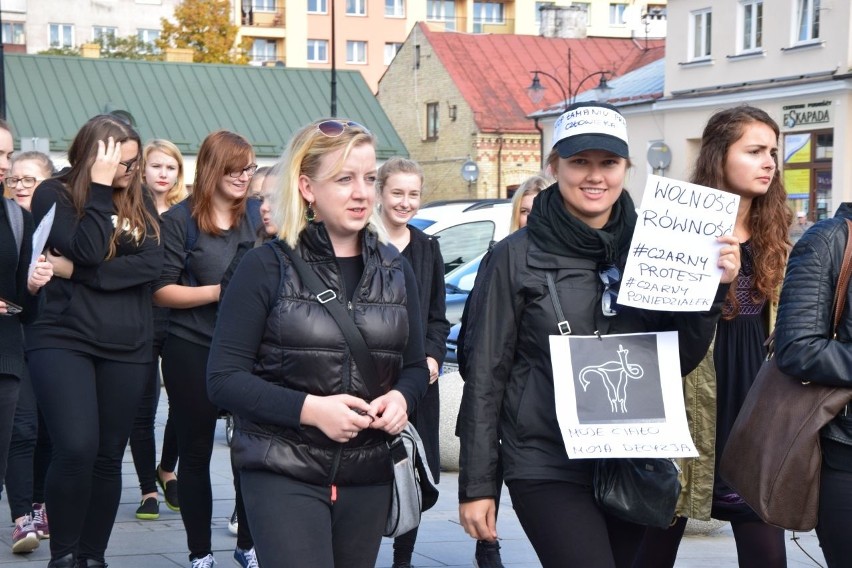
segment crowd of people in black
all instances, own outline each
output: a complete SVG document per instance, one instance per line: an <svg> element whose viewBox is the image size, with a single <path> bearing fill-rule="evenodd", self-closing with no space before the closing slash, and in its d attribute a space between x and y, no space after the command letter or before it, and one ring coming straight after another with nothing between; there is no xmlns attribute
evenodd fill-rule
<svg viewBox="0 0 852 568"><path fill-rule="evenodd" d="M337 117L313 121L296 131L275 166L259 169L251 142L237 133L219 129L200 144L191 185L179 149L167 140L144 141L121 117L100 114L82 125L67 151L68 166L57 172L48 155L15 151L11 125L0 121L0 169L5 195L0 213L0 471L13 520L12 553L25 554L49 538L51 568L103 567L120 500L122 458L129 441L140 488L138 520L159 519L161 490L166 506L182 516L191 568L216 566L211 543L212 495L210 468L216 422L223 409L235 419L231 453L236 505L230 524L237 537L234 558L242 567L373 568L383 534L394 478L387 443L410 422L419 430L433 478L439 481L439 387L449 325L445 315L444 264L438 240L410 225L429 187L422 168L411 159L391 158L378 168L375 136L366 125ZM847 386L852 357L844 324L837 337L829 337L830 296L837 270L837 243L845 244L846 203L833 218L806 228L793 249L788 233L793 218L778 169L779 127L765 111L745 105L719 111L708 120L690 181L739 196L733 232L718 238L720 283L709 311L654 311L618 305L617 296L637 218L636 205L624 187L631 164L626 121L617 108L603 103L574 103L557 122L545 172L517 188L511 234L487 251L465 310L459 341L459 369L465 384L456 429L460 439L459 516L463 529L476 540L474 566L501 568L496 511L504 481L523 528L543 567L655 568L674 565L687 518L730 520L741 566L787 566L783 529L765 523L716 472L728 435L767 351L763 344L778 322L779 362L820 382ZM683 460L683 491L671 528L652 528L617 518L599 506L592 491L595 459L569 459L558 424L549 339L567 320L574 336L676 331L686 394L701 392L689 414L701 456ZM852 542L841 528L852 507L852 423L847 410L835 420L825 446L818 536L830 568L852 556ZM341 302L369 348L377 376L366 377L324 301ZM410 568L418 529L394 539L393 568ZM162 384L169 408L159 461L154 441L154 423ZM303 262L328 289L319 295L299 276ZM50 227L43 250L33 256L33 233L43 221Z"/></svg>

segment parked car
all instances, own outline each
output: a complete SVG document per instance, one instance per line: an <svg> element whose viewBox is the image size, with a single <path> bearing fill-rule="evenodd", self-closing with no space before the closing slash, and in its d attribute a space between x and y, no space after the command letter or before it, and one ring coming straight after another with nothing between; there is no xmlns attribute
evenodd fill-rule
<svg viewBox="0 0 852 568"><path fill-rule="evenodd" d="M442 374L447 374L453 372L458 371L458 355L457 351L458 345L458 338L461 327L461 322L452 325L446 343L447 348L444 362L442 366Z"/></svg>
<svg viewBox="0 0 852 568"><path fill-rule="evenodd" d="M451 325L458 323L461 318L464 305L473 286L480 263L485 253L483 253L466 263L452 270L445 275L446 305L446 317Z"/></svg>
<svg viewBox="0 0 852 568"><path fill-rule="evenodd" d="M422 207L410 223L430 235L439 237L439 242L445 265L445 274L483 254L493 242L499 241L509 233L511 210L511 203L507 200L491 200L440 202Z"/></svg>

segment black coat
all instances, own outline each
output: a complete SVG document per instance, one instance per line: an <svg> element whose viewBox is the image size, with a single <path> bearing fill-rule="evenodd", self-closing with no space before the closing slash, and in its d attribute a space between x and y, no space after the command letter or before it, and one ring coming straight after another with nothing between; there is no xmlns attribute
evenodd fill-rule
<svg viewBox="0 0 852 568"><path fill-rule="evenodd" d="M681 371L684 376L694 369L704 356L712 340L728 285L720 285L711 310L704 312L668 312L644 310L621 306L616 316L604 319L601 308L602 289L596 262L588 259L545 253L531 241L525 228L502 240L483 261L472 292L464 339L465 383L458 424L461 441L459 488L459 499L464 501L497 496L500 479L497 475L498 442L503 455L504 479L540 479L576 482L589 485L595 460L569 460L557 420L548 335L558 335L557 318L548 290L545 273L553 272L561 306L574 335L594 335L597 329L603 334L667 331L678 331Z"/></svg>
<svg viewBox="0 0 852 568"><path fill-rule="evenodd" d="M819 222L808 230L796 244L789 259L781 294L775 330L776 336L776 358L779 368L790 375L804 377L816 383L852 388L852 318L849 313L852 308L852 286L847 293L846 307L837 330L837 339L833 338L833 299L847 240L846 218L852 219L852 203L843 203L838 209L835 217ZM852 415L840 415L822 431L823 436L848 445L852 445Z"/></svg>

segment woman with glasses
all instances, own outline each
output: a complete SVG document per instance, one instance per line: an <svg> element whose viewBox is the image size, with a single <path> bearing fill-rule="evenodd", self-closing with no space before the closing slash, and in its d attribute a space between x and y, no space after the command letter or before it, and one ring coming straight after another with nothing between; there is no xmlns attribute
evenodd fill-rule
<svg viewBox="0 0 852 568"><path fill-rule="evenodd" d="M740 566L759 566L767 568L781 568L787 566L784 530L767 524L717 475L717 467L735 420L766 356L765 343L775 319L775 305L783 278L789 249L788 230L792 217L783 183L778 171L778 125L764 110L744 105L720 111L711 116L704 130L692 182L736 194L741 198L733 233L741 240L741 269L725 300L722 317L718 324L712 354L685 382L686 396L695 398L686 405L692 412L690 418L700 456L683 462L686 484L682 492L677 521L667 530L648 528L635 568L662 568L674 566L679 544L689 517L705 520L712 518L731 522Z"/></svg>
<svg viewBox="0 0 852 568"><path fill-rule="evenodd" d="M251 178L257 168L253 148L242 135L221 130L209 134L202 143L198 153L193 193L163 215L164 265L162 274L155 286L154 298L157 305L170 308L168 332L162 354L163 379L172 409L180 464L178 483L181 516L186 530L191 568L208 568L214 565L211 540L212 498L210 467L216 422L220 410L208 399L205 377L218 306L221 281L241 242L254 241L258 223L257 203L247 198ZM243 566L254 566L253 551L243 551L238 560Z"/></svg>
<svg viewBox="0 0 852 568"><path fill-rule="evenodd" d="M428 385L417 284L409 263L380 236L374 221L376 167L375 138L365 127L350 121L322 120L297 131L284 154L274 204L280 228L276 241L247 252L224 294L211 353L207 387L213 401L229 407L238 419L231 450L240 472L247 515L262 567L290 566L374 568L391 501L393 472L387 442L402 430ZM367 376L354 360L350 345L329 310L297 273L294 258L299 258L334 295L329 301L351 311L354 324L363 337L377 374Z"/></svg>
<svg viewBox="0 0 852 568"><path fill-rule="evenodd" d="M143 520L159 519L158 483L162 489L166 505L173 511L180 511L176 471L178 457L173 414L170 405L164 433L160 463L156 464L156 453L154 425L161 387L160 368L160 358L168 327L169 309L154 306L154 342L152 358L151 376L139 408L130 438L130 446L141 492L141 500L136 512L136 518ZM184 166L183 157L176 145L167 140L155 139L147 143L143 149L141 166L143 182L153 198L158 214L162 215L171 207L186 198L187 192L184 181Z"/></svg>
<svg viewBox="0 0 852 568"><path fill-rule="evenodd" d="M591 489L595 459L569 460L557 421L548 335L560 335L560 320L567 320L573 335L587 336L677 330L679 337L681 371L688 373L699 363L711 342L723 299L739 268L737 239L725 236L717 264L724 272L712 309L706 312L661 312L618 306L615 297L637 217L633 202L623 186L630 163L625 120L615 107L600 103L574 103L555 123L554 146L546 161L557 182L537 195L525 229L513 233L495 245L480 267L472 293L464 335L465 382L458 423L461 444L459 485L460 521L470 536L479 540L496 541L495 508L498 452L502 452L504 478L519 520L544 567L630 568L645 527L622 521L598 508ZM548 287L550 275L565 317L558 318Z"/></svg>
<svg viewBox="0 0 852 568"><path fill-rule="evenodd" d="M54 205L55 213L47 245L57 276L45 287L46 302L40 318L26 328L27 357L38 404L43 413L53 446L52 460L47 473L45 495L50 514L50 568L105 566L104 557L121 495L121 464L136 410L149 374L153 335L151 284L161 273L163 257L156 212L148 194L143 191L138 163L141 146L138 135L128 124L109 114L91 118L76 135L68 151L69 169L41 184L31 200L34 219L39 223Z"/></svg>
<svg viewBox="0 0 852 568"><path fill-rule="evenodd" d="M44 496L44 480L50 461L50 440L35 398L30 375L25 367L21 374L20 386L8 454L8 461L4 483L14 528L12 535L12 553L25 553L37 548L40 539L49 538L50 534ZM7 192L23 210L30 211L33 192L40 183L53 175L54 166L48 155L35 151L28 151L15 154L5 180Z"/></svg>

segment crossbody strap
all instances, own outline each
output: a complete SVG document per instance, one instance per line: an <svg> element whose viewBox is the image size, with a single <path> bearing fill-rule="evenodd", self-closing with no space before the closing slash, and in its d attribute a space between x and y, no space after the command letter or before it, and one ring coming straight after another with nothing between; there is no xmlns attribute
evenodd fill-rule
<svg viewBox="0 0 852 568"><path fill-rule="evenodd" d="M547 271L545 274L550 297L557 317L557 324L560 334L564 336L571 334L571 328L569 322L565 319L558 296L554 278L552 271Z"/></svg>
<svg viewBox="0 0 852 568"><path fill-rule="evenodd" d="M317 301L324 306L335 320L342 331L364 381L372 396L377 397L381 395L377 381L378 374L373 360L369 353L369 349L361 333L343 305L338 299L336 292L326 287L321 281L314 270L306 263L302 257L281 240L274 241L290 259L293 266L302 281L316 297Z"/></svg>

